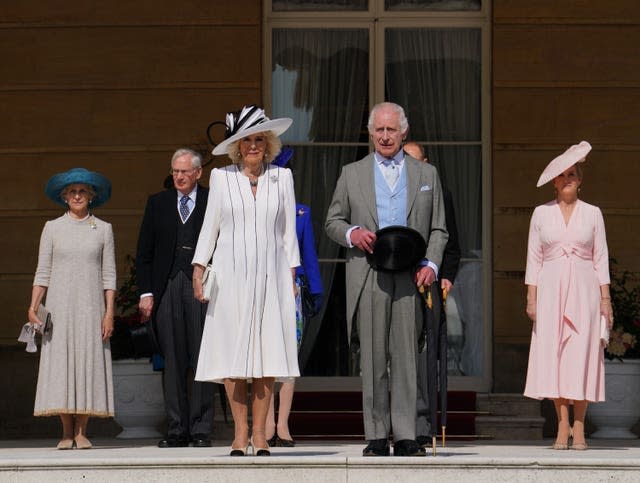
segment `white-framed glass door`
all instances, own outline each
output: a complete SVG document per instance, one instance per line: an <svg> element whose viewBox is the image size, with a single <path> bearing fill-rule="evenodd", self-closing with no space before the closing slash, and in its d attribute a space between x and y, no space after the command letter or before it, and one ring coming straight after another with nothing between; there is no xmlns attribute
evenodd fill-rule
<svg viewBox="0 0 640 483"><path fill-rule="evenodd" d="M323 225L326 211L342 166L365 156L370 150L365 122L371 105L388 99L404 106L410 121L410 138L424 145L430 161L437 166L444 182L453 193L463 256L461 267L447 308L449 341L448 368L451 389L489 390L490 386L491 319L489 150L489 46L488 7L475 0L469 2L401 0L309 2L265 1L265 105L273 117L288 116L294 119L293 128L283 136L283 143L294 148L292 163L298 201L311 206L327 302L325 311L308 325L300 354L305 372L298 389L358 390L360 386L354 355L348 351L344 315L344 258L340 248L325 236Z"/></svg>

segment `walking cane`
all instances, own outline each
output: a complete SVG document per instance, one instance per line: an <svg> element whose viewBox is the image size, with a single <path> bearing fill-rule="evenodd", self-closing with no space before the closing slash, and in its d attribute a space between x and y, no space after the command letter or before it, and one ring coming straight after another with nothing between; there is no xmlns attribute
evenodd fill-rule
<svg viewBox="0 0 640 483"><path fill-rule="evenodd" d="M434 319L432 293L431 285L428 285L426 291L424 286L420 286L418 289L424 301L423 310L423 316L426 329L425 333L427 356L427 388L429 395L432 445L432 454L436 457L437 427L437 357L436 334L436 322Z"/></svg>
<svg viewBox="0 0 640 483"><path fill-rule="evenodd" d="M448 350L447 331L446 306L446 301L448 293L447 289L442 289L442 294L440 311L439 344L439 366L440 396L442 439L442 447L446 447L447 404L448 389L447 354Z"/></svg>

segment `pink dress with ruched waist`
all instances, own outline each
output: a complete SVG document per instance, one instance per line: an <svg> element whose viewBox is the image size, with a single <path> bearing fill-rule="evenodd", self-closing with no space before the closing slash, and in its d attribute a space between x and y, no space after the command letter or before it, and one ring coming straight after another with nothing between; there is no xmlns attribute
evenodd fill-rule
<svg viewBox="0 0 640 483"><path fill-rule="evenodd" d="M537 286L537 319L533 326L526 385L524 395L533 398L563 398L596 402L604 400L604 357L600 337L600 285L609 284L608 252L603 218L599 208L578 200L567 225L564 220L556 200L535 208L530 225L525 283Z"/></svg>

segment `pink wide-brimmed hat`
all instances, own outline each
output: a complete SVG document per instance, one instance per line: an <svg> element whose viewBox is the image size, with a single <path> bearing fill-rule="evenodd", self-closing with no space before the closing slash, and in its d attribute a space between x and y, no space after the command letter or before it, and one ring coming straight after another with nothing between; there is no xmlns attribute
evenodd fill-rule
<svg viewBox="0 0 640 483"><path fill-rule="evenodd" d="M587 141L582 141L578 144L574 145L570 147L562 154L553 159L546 167L540 176L536 187L540 187L561 174L570 167L579 162L584 162L587 154L591 151L592 147Z"/></svg>

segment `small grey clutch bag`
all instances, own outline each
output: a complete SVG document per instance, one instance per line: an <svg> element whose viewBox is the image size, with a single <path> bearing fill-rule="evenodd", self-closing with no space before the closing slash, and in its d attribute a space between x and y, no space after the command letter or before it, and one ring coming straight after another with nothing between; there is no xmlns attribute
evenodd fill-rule
<svg viewBox="0 0 640 483"><path fill-rule="evenodd" d="M27 345L25 351L32 353L37 352L37 346L35 342L35 335L38 333L43 336L51 333L52 329L51 313L46 308L44 305L40 304L37 311L37 317L44 322L40 325L33 325L28 321L22 328L18 340L20 342L25 342Z"/></svg>

